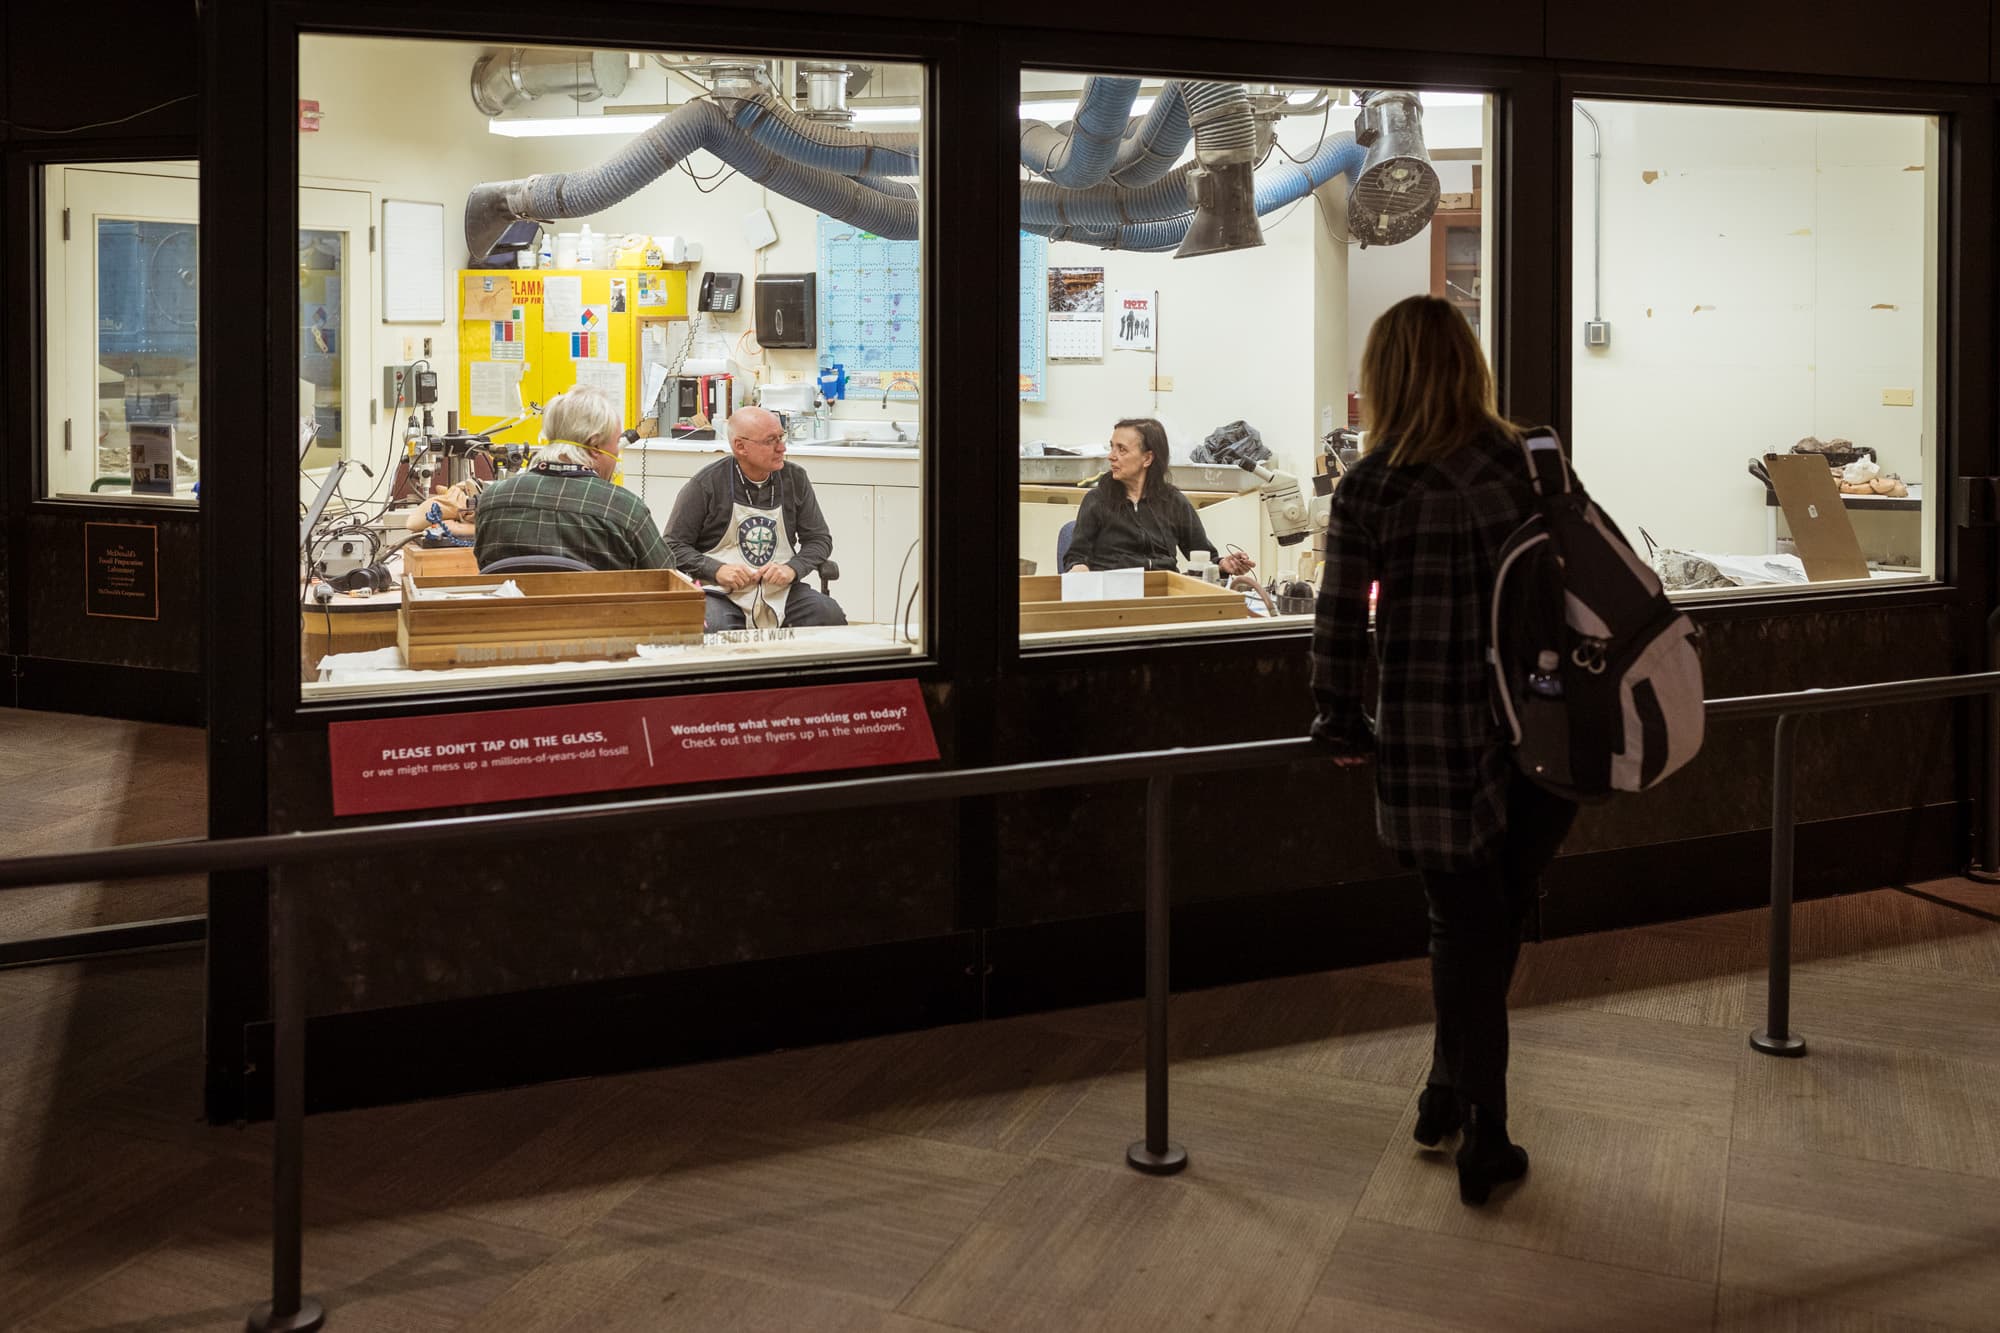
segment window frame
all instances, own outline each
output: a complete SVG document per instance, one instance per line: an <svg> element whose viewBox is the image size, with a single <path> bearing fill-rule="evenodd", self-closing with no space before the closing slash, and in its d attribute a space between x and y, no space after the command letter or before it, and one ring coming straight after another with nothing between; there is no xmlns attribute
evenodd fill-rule
<svg viewBox="0 0 2000 1333"><path fill-rule="evenodd" d="M1537 151L1536 127L1553 115L1555 81L1547 63L1460 56L1444 58L1310 46L1238 43L1205 45L1202 65L1190 64L1191 41L1168 38L1035 34L1010 29L1002 75L1017 95L1023 74L1041 72L1308 83L1334 87L1401 87L1479 93L1489 96L1493 173L1483 187L1490 193L1491 269L1484 276L1485 296L1497 316L1492 328L1493 370L1502 410L1523 419L1547 420L1553 409L1553 367L1547 334L1553 314L1549 292L1556 262L1551 201L1555 168L1547 153ZM1055 671L1155 654L1219 653L1231 657L1278 644L1304 652L1312 626L1252 619L1225 631L1135 636L1128 640L1020 643L1018 578L1001 591L1001 670ZM1015 476L1021 436L1018 400L1006 393L994 405L1002 422L1007 522L995 563L1012 572L1020 555ZM1018 329L1019 305L1011 282L1002 284L997 323ZM1017 193L1018 161L1010 153L1004 185L1011 199ZM1011 334L1007 344L1007 389L1013 388L1014 348ZM1010 221L1006 235L1010 247L1016 232Z"/></svg>
<svg viewBox="0 0 2000 1333"><path fill-rule="evenodd" d="M922 650L897 658L736 663L693 672L531 684L514 683L313 700L301 698L297 591L288 574L266 582L262 625L224 623L210 637L219 646L213 660L256 661L262 679L253 691L269 724L284 728L360 716L379 717L765 687L782 683L948 676L950 661L979 651L964 632L968 616L941 614L937 571L957 564L943 548L948 533L938 520L945 496L965 493L964 474L982 451L933 448L943 429L937 403L950 395L945 370L944 346L965 347L984 360L976 318L962 317L940 294L963 289L968 257L955 238L941 238L947 190L962 202L977 199L970 167L944 159L937 146L963 131L973 80L956 77L963 51L939 31L809 20L775 31L757 15L686 21L597 11L555 20L522 0L507 0L480 10L399 9L375 22L344 23L299 0L271 4L262 37L269 75L261 144L270 197L250 211L262 223L264 288L276 294L285 319L294 325L289 290L277 280L285 262L271 247L298 227L299 155L291 109L299 95L299 39L308 36L483 42L496 45L598 46L624 50L715 50L801 58L834 56L915 65L924 70L927 172L922 233L925 317L920 472ZM264 513L291 513L296 476L264 465L255 468ZM267 432L280 424L290 372L264 359L269 376L258 412ZM281 531L264 519L264 551L274 570L296 560ZM253 632L257 643L247 658L230 658L224 640L249 650ZM240 510L241 496L230 486L228 513Z"/></svg>
<svg viewBox="0 0 2000 1333"><path fill-rule="evenodd" d="M1577 130L1576 101L1648 102L1753 109L1935 116L1938 125L1937 278L1933 312L1937 384L1933 429L1936 446L1934 491L1926 487L1924 522L1930 525L1934 565L1929 575L1872 587L1857 583L1684 593L1674 601L1699 620L1761 618L1808 612L1831 613L1880 606L1884 600L1915 606L1985 596L1989 550L1957 517L1968 471L1994 472L1992 370L1969 359L1984 336L1962 337L1960 330L1990 327L1992 246L1968 234L1963 220L1990 215L1992 187L1990 165L1968 170L1968 163L1991 163L1995 111L1991 99L1933 85L1689 73L1570 70L1558 77L1554 107L1556 150L1557 305L1556 409L1553 421L1567 442L1573 427L1573 352L1565 332L1580 326L1577 294L1571 280L1577 239L1573 219Z"/></svg>

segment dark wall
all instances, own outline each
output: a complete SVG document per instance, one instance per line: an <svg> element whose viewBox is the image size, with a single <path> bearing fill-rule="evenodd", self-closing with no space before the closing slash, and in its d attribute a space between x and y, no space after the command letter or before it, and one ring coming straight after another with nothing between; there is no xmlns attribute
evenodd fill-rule
<svg viewBox="0 0 2000 1333"><path fill-rule="evenodd" d="M92 10L91 26L117 40L81 40L74 14L58 6L7 5L0 14L0 121L4 184L0 184L0 260L10 297L0 319L9 347L34 351L0 360L0 507L6 539L0 542L0 656L5 656L5 703L183 722L200 721L199 516L188 511L39 501L38 456L42 440L40 299L40 267L37 194L40 168L48 162L197 156L199 40L193 6L114 0ZM83 523L98 520L157 523L161 574L160 618L156 623L88 617L83 612Z"/></svg>

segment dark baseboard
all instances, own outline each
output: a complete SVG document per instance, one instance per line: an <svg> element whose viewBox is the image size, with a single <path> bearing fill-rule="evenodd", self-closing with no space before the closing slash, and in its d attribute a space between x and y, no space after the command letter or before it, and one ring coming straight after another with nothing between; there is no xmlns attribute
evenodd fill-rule
<svg viewBox="0 0 2000 1333"><path fill-rule="evenodd" d="M308 1108L323 1111L408 1101L560 1079L627 1072L968 1021L978 1017L978 936L967 932L847 950L432 1004L317 1017L308 1024ZM250 1070L242 1106L210 1105L211 1121L269 1118L272 1025L264 1021L245 1031Z"/></svg>
<svg viewBox="0 0 2000 1333"><path fill-rule="evenodd" d="M615 981L317 1018L309 1024L309 1107L333 1110L700 1061L972 1020L981 1016L982 951L985 1017L998 1017L1136 997L1143 989L1142 916L1131 912L993 928L816 955L758 961ZM1420 956L1426 945L1421 890L1410 876L1316 889L1176 905L1173 923L1173 985L1188 990ZM1547 876L1541 933L1552 938L1758 907L1768 902L1769 833L1760 831L1565 857ZM1948 875L1961 870L1967 830L1962 807L1936 806L1802 825L1797 836L1797 893L1807 899ZM210 1119L264 1118L269 1112L270 1024L247 1028L248 1083L211 1091Z"/></svg>
<svg viewBox="0 0 2000 1333"><path fill-rule="evenodd" d="M15 707L198 727L205 724L204 680L199 673L24 656L10 658Z"/></svg>

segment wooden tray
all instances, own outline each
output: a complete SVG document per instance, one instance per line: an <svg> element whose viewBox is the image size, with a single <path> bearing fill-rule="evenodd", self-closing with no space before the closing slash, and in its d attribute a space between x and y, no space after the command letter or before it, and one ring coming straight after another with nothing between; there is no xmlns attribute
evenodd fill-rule
<svg viewBox="0 0 2000 1333"><path fill-rule="evenodd" d="M1070 602L1061 601L1061 575L1029 575L1020 579L1021 612L1020 627L1022 633L1247 618L1249 614L1243 595L1176 572L1155 570L1146 572L1144 598Z"/></svg>
<svg viewBox="0 0 2000 1333"><path fill-rule="evenodd" d="M474 547L449 547L425 548L412 541L401 548L405 573L421 577L448 575L478 575Z"/></svg>
<svg viewBox="0 0 2000 1333"><path fill-rule="evenodd" d="M706 597L684 574L671 570L482 575L405 576L397 636L407 665L414 668L615 659L634 656L640 643L700 642ZM495 587L510 580L526 595L517 599L427 600L423 594L441 588Z"/></svg>

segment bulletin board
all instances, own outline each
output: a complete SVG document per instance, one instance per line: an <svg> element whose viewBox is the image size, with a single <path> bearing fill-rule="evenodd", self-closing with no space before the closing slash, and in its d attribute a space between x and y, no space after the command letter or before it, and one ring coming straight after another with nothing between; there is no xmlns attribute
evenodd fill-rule
<svg viewBox="0 0 2000 1333"><path fill-rule="evenodd" d="M1019 277L1019 390L1021 400L1039 402L1045 400L1047 380L1047 317L1048 289L1045 276L1048 267L1049 243L1046 238L1023 231L1020 236Z"/></svg>
<svg viewBox="0 0 2000 1333"><path fill-rule="evenodd" d="M818 361L823 369L837 363L846 367L850 388L875 391L901 376L918 383L921 363L920 327L921 249L916 241L889 241L822 214L818 221L817 325L821 335ZM1046 238L1022 231L1019 261L1019 393L1023 401L1043 401L1046 393L1048 291L1046 281L1049 245ZM889 393L890 398L915 399L916 390L900 386Z"/></svg>
<svg viewBox="0 0 2000 1333"><path fill-rule="evenodd" d="M823 214L818 219L817 326L820 334L819 361L821 366L844 365L851 390L878 391L900 378L911 382L890 390L889 397L914 400L922 366L920 336L921 244L915 241L890 241Z"/></svg>
<svg viewBox="0 0 2000 1333"><path fill-rule="evenodd" d="M443 323L446 318L445 273L445 212L443 204L385 198L382 207L382 323Z"/></svg>

